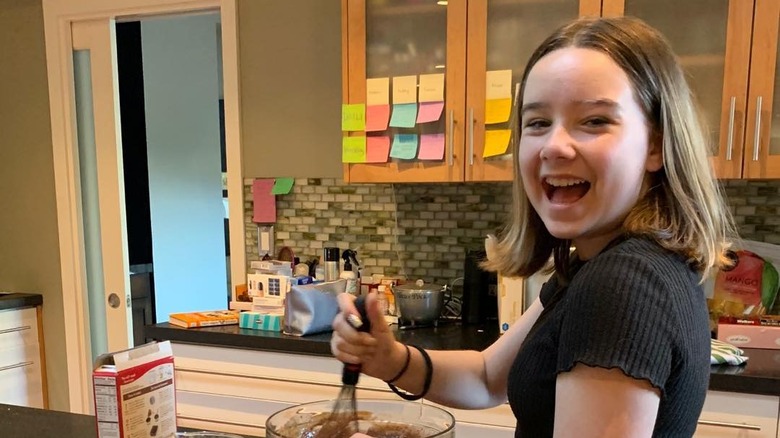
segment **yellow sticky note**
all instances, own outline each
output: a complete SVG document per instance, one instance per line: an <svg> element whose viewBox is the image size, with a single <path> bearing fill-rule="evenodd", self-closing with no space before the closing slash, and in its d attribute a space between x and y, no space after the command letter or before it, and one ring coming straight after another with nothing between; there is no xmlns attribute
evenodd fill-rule
<svg viewBox="0 0 780 438"><path fill-rule="evenodd" d="M492 99L486 101L485 114L485 124L490 124L503 123L509 120L511 109L511 98L506 98L502 99Z"/></svg>
<svg viewBox="0 0 780 438"><path fill-rule="evenodd" d="M486 100L500 99L512 97L511 89L512 75L512 70L499 70L495 71L486 71Z"/></svg>
<svg viewBox="0 0 780 438"><path fill-rule="evenodd" d="M342 104L342 131L361 131L365 130L365 104Z"/></svg>
<svg viewBox="0 0 780 438"><path fill-rule="evenodd" d="M440 74L434 74L420 75L419 80L419 102L440 102L444 101L444 73Z"/></svg>
<svg viewBox="0 0 780 438"><path fill-rule="evenodd" d="M366 162L366 136L351 136L349 137L343 137L342 148L342 163L362 163Z"/></svg>
<svg viewBox="0 0 780 438"><path fill-rule="evenodd" d="M392 96L393 100L392 104L400 104L417 103L417 75L408 76L393 77L393 92Z"/></svg>
<svg viewBox="0 0 780 438"><path fill-rule="evenodd" d="M381 105L389 105L389 80L388 76L383 78L377 78L367 79L366 98L366 106Z"/></svg>
<svg viewBox="0 0 780 438"><path fill-rule="evenodd" d="M485 145L483 153L483 158L500 155L506 153L511 135L511 130L485 130Z"/></svg>

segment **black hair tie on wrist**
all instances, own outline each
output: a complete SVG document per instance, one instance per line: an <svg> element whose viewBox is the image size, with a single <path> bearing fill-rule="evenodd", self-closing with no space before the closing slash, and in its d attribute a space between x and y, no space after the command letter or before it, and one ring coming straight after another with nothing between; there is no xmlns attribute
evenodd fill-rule
<svg viewBox="0 0 780 438"><path fill-rule="evenodd" d="M401 370L391 379L385 381L385 383L390 384L394 383L401 378L408 368L410 362L411 356L411 352L409 346L405 344L401 344L405 347L406 353L406 357L405 362Z"/></svg>
<svg viewBox="0 0 780 438"><path fill-rule="evenodd" d="M412 347L418 350L421 354L424 360L426 368L425 378L422 392L417 395L402 392L395 386L391 383L388 383L389 388L395 393L402 398L409 401L414 401L422 399L429 391L432 379L433 369L431 358L423 348L410 344L409 347Z"/></svg>

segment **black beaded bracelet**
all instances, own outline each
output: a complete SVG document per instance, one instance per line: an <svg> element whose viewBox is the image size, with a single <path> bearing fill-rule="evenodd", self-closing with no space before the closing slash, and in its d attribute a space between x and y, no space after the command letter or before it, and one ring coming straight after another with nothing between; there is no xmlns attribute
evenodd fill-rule
<svg viewBox="0 0 780 438"><path fill-rule="evenodd" d="M389 388L395 393L402 398L409 401L414 401L419 400L425 397L429 391L432 380L433 368L431 359L427 352L422 348L415 345L408 345L418 350L421 354L424 360L426 368L425 381L424 379L423 389L421 393L417 395L401 392L397 387L390 383L388 383Z"/></svg>
<svg viewBox="0 0 780 438"><path fill-rule="evenodd" d="M406 357L405 362L401 370L391 379L385 381L385 383L391 384L396 382L397 380L401 378L408 368L409 364L410 364L411 354L409 346L405 344L403 344L406 350Z"/></svg>

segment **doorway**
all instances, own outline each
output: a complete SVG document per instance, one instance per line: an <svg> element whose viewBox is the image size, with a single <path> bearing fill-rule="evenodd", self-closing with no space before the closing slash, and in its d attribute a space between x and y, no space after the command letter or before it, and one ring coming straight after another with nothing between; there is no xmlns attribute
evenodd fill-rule
<svg viewBox="0 0 780 438"><path fill-rule="evenodd" d="M227 309L229 300L229 267L228 216L225 208L227 192L223 182L227 169L226 163L221 65L221 28L219 12L204 12L120 22L116 24L117 58L129 261L133 315L133 338L136 344L144 342L143 325L167 321L169 313L203 310Z"/></svg>

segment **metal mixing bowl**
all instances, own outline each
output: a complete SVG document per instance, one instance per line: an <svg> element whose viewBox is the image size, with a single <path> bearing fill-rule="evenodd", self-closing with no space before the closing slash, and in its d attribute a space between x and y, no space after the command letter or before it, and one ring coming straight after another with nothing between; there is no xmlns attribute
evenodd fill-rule
<svg viewBox="0 0 780 438"><path fill-rule="evenodd" d="M446 300L451 298L451 289L447 286L442 286L434 284L426 284L421 280L416 281L418 282L393 286L392 291L395 298L395 304L398 311L399 324L424 325L436 324L444 306Z"/></svg>

